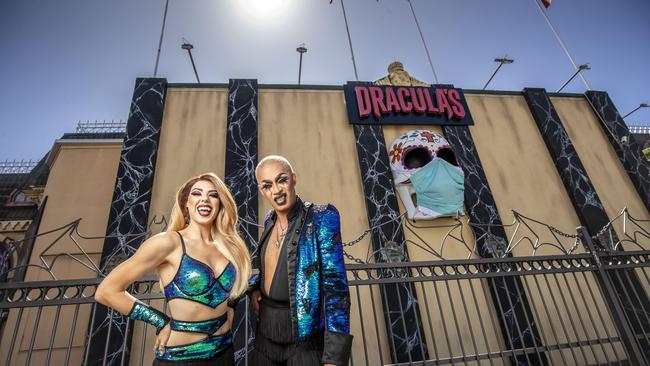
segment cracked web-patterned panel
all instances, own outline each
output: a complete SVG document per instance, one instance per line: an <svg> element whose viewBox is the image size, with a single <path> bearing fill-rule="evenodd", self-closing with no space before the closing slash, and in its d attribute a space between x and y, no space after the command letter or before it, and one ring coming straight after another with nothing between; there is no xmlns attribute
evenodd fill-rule
<svg viewBox="0 0 650 366"><path fill-rule="evenodd" d="M167 85L166 79L156 78L137 78L127 124L126 136L122 148L106 234L101 260L100 268L105 274L136 251L142 241L131 243L127 242L128 234L147 232L147 220L162 121L164 101ZM102 364L106 356L105 365L115 365L121 362L123 348L129 345L132 332L128 331L126 343L124 338L127 331L126 318L117 312L112 312L112 318L106 307L98 305L92 323L89 365ZM128 365L128 350L126 359Z"/></svg>
<svg viewBox="0 0 650 366"><path fill-rule="evenodd" d="M580 219L591 235L596 235L594 242L601 249L612 247L611 243L620 242L614 230L608 230L606 235L597 235L607 229L610 221L600 200L566 132L554 107L544 89L524 89L524 95L553 159ZM650 319L646 309L650 309L650 300L635 270L620 270L617 275L610 277L628 319L638 319L633 327L635 333L642 334L644 328L648 327L647 319ZM610 139L620 157L627 160L632 151L638 151L638 160L643 160L640 147L638 145L627 148L616 143L624 136L634 143L625 124L620 120L621 126L617 126L619 116L606 93L588 92L596 101L591 103L596 107L604 122L612 133L614 142ZM646 165L646 178L650 179ZM635 166L639 162L633 162L630 166ZM650 187L646 179L646 188ZM638 192L643 198L643 191ZM634 169L637 174L642 171ZM627 164L623 161L627 171ZM637 294L629 297L628 294ZM631 176L633 183L635 177ZM644 317L637 316L642 313Z"/></svg>
<svg viewBox="0 0 650 366"><path fill-rule="evenodd" d="M476 237L479 242L479 253L483 258L500 257L500 253L504 251L507 246L506 237L499 214L473 140L468 127L461 127L443 126L444 133L452 148L459 164L462 168L465 176L465 206L470 222L483 225L479 227L474 227Z"/></svg>
<svg viewBox="0 0 650 366"><path fill-rule="evenodd" d="M650 162L645 160L641 151L641 146L637 144L607 93L598 91L587 91L585 95L598 116L604 131L629 176L639 195L643 201L649 212L650 210Z"/></svg>
<svg viewBox="0 0 650 366"><path fill-rule="evenodd" d="M399 210L392 180L387 151L381 126L354 125L354 128L359 161L364 189L366 205L370 227L374 228L371 241L376 253L375 258L377 262L408 261L403 230L401 226ZM416 295L412 283L400 283L398 284L385 284L380 287L384 312L390 339L391 356L394 362L405 362L428 359L428 355ZM402 276L406 274L396 272L383 274L389 276Z"/></svg>
<svg viewBox="0 0 650 366"><path fill-rule="evenodd" d="M549 97L544 89L525 88L524 95L539 130L546 144L548 150L567 191L582 225L586 227L591 234L597 234L608 223L609 219L602 204L560 119ZM600 245L606 248L607 245Z"/></svg>
<svg viewBox="0 0 650 366"><path fill-rule="evenodd" d="M238 229L252 253L256 245L258 234L258 193L255 175L255 169L258 159L258 123L257 94L258 86L256 80L236 79L230 79L228 93L228 106L226 148L225 181L233 196L238 208L238 214L240 219ZM254 338L254 315L246 297L238 306L236 310L233 335L236 363L243 365L245 352L251 348L246 348L248 337L248 345L252 345ZM248 307L250 322L246 322L246 312Z"/></svg>
<svg viewBox="0 0 650 366"><path fill-rule="evenodd" d="M508 241L500 217L469 128L465 126L444 126L443 131L453 150L457 160L465 175L465 207L471 223L479 224L473 227L480 255L485 258L500 258L507 252ZM491 295L500 323L503 337L512 348L541 346L542 342L521 281L515 277L501 277L487 280ZM546 365L549 361L545 358L522 355L511 357L513 364L525 364Z"/></svg>

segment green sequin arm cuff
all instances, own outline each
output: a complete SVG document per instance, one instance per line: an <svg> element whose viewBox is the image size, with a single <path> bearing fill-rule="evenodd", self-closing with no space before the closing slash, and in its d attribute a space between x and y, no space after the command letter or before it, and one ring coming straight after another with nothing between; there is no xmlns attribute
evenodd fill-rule
<svg viewBox="0 0 650 366"><path fill-rule="evenodd" d="M170 322L170 318L166 315L158 310L138 301L136 301L128 315L131 319L136 320L140 320L152 325L156 328L156 335Z"/></svg>

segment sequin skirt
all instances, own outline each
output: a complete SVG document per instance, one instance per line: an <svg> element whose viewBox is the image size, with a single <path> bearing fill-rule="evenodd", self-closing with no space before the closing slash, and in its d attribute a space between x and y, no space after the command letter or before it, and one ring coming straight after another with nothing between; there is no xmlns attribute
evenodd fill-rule
<svg viewBox="0 0 650 366"><path fill-rule="evenodd" d="M205 360L209 360L218 356L222 353L232 348L232 333L229 331L220 335L212 335L193 343L175 346L166 347L163 352L157 352L156 356L156 360L165 361L182 361ZM166 363L158 363L162 365Z"/></svg>

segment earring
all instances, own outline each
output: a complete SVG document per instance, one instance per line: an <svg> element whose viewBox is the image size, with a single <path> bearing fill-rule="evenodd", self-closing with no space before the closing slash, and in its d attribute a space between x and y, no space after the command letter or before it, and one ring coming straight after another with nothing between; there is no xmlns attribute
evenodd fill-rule
<svg viewBox="0 0 650 366"><path fill-rule="evenodd" d="M190 220L189 215L189 211L186 207L183 214L185 222L186 225L188 225Z"/></svg>

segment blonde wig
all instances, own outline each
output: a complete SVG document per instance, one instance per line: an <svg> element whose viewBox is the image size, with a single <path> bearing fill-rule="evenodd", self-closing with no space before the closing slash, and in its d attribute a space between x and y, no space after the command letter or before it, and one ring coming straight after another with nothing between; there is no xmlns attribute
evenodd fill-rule
<svg viewBox="0 0 650 366"><path fill-rule="evenodd" d="M251 275L251 259L247 246L237 231L238 214L235 202L228 188L215 173L205 173L191 178L182 184L175 197L175 202L172 210L170 223L167 231L180 231L189 225L189 215L186 215L186 205L192 186L197 182L202 180L210 182L216 187L220 203L220 207L211 228L213 241L222 254L234 265L237 273L235 282L230 292L230 298L236 298L244 294L248 286L248 280Z"/></svg>

